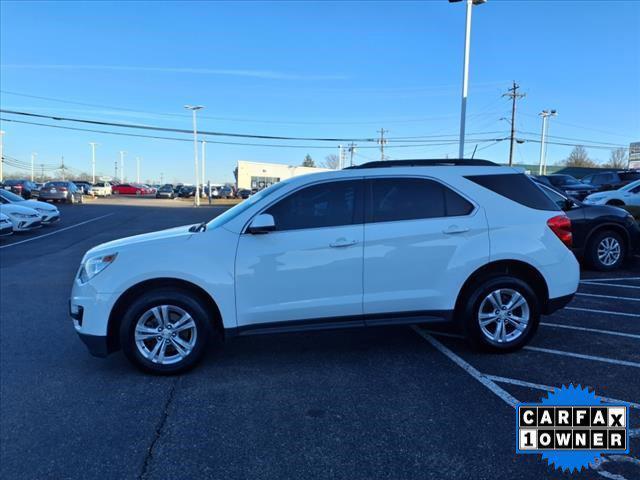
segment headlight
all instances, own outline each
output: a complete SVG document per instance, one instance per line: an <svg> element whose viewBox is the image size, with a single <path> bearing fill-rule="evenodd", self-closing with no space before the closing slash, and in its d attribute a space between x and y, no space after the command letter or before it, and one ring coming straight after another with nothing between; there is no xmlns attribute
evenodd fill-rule
<svg viewBox="0 0 640 480"><path fill-rule="evenodd" d="M29 214L15 213L8 214L14 218L23 219L30 218L30 216Z"/></svg>
<svg viewBox="0 0 640 480"><path fill-rule="evenodd" d="M86 283L112 263L116 259L117 255L116 253L108 255L90 258L86 260L80 268L79 277L81 283Z"/></svg>

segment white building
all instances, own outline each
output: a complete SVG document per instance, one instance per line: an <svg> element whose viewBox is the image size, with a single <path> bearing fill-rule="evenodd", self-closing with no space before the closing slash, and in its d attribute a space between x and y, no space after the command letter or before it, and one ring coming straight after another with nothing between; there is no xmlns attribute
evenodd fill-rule
<svg viewBox="0 0 640 480"><path fill-rule="evenodd" d="M285 165L283 164L254 162L249 161L239 160L237 166L238 171L237 178L237 189L261 189L285 179L306 174L328 171L331 169L322 168Z"/></svg>

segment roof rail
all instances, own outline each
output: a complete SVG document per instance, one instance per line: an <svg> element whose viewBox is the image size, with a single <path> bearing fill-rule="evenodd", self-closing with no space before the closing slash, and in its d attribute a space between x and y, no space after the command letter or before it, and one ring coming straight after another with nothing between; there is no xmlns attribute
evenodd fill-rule
<svg viewBox="0 0 640 480"><path fill-rule="evenodd" d="M374 161L365 163L360 165L347 167L347 169L383 168L397 167L401 166L405 167L434 166L501 166L493 162L487 160L473 159L417 159L413 160L402 160Z"/></svg>

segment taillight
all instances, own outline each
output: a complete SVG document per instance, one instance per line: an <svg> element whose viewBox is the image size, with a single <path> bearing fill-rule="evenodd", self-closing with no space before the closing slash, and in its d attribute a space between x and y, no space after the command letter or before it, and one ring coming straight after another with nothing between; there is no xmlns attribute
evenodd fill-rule
<svg viewBox="0 0 640 480"><path fill-rule="evenodd" d="M558 215L547 220L547 224L549 227L556 235L568 248L572 248L572 235L571 222L569 218L565 215Z"/></svg>
<svg viewBox="0 0 640 480"><path fill-rule="evenodd" d="M58 189L62 192L66 192L67 190L67 188L65 187L61 187Z"/></svg>

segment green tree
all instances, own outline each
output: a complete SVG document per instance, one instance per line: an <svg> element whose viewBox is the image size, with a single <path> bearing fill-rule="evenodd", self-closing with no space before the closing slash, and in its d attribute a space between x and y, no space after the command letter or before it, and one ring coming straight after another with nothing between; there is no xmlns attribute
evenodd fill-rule
<svg viewBox="0 0 640 480"><path fill-rule="evenodd" d="M312 158L309 154L307 154L304 159L302 163L302 166L307 167L314 167L316 166L314 161Z"/></svg>

